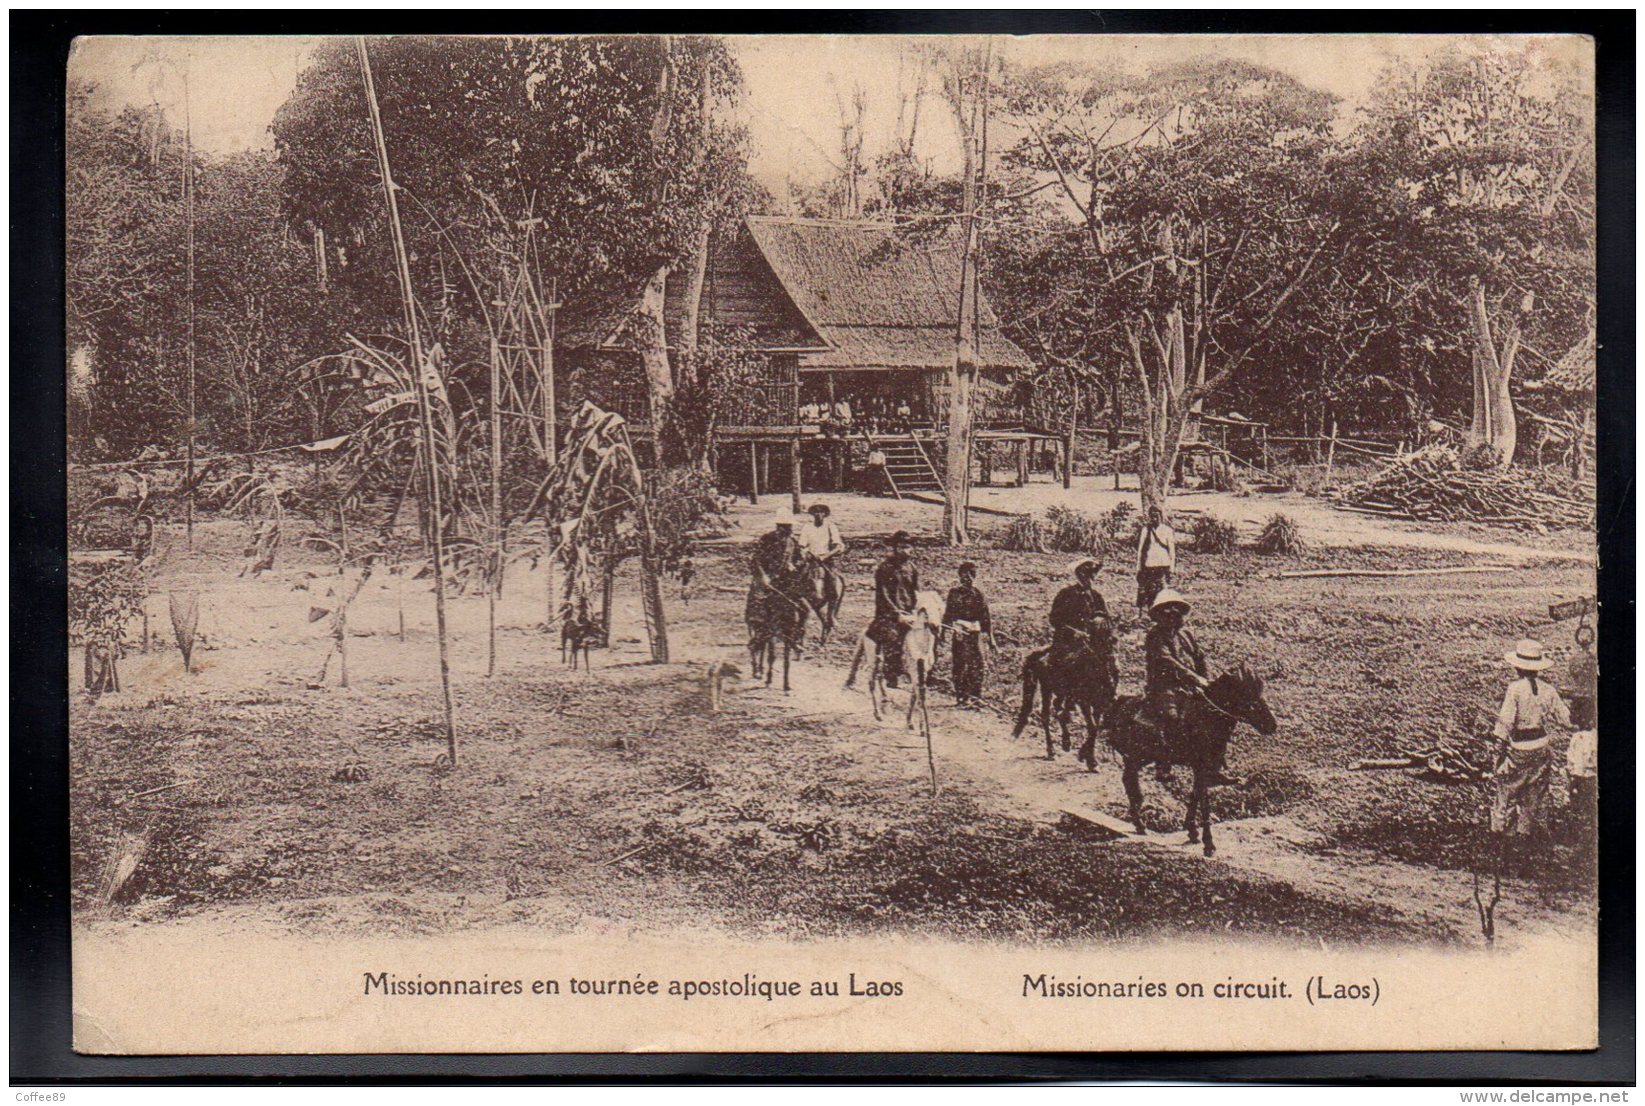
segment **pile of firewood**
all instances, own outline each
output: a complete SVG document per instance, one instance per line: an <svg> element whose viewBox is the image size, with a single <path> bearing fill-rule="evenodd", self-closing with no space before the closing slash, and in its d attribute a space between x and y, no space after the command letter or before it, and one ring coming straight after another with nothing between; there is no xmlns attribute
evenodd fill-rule
<svg viewBox="0 0 1645 1106"><path fill-rule="evenodd" d="M1338 506L1351 510L1424 520L1482 522L1531 529L1591 526L1594 519L1595 492L1592 485L1580 483L1554 471L1516 467L1504 470L1468 466L1455 449L1438 445L1398 458L1364 481L1345 487L1338 494Z"/></svg>

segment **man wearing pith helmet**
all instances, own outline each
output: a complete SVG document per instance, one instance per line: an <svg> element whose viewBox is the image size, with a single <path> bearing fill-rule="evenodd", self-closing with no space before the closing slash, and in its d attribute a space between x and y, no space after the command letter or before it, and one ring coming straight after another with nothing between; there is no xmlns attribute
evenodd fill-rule
<svg viewBox="0 0 1645 1106"><path fill-rule="evenodd" d="M1208 686L1207 667L1203 651L1184 625L1191 604L1176 589L1162 588L1156 595L1149 609L1152 622L1145 639L1146 691L1149 712L1155 722L1168 731L1174 729L1180 720L1184 697L1201 691Z"/></svg>

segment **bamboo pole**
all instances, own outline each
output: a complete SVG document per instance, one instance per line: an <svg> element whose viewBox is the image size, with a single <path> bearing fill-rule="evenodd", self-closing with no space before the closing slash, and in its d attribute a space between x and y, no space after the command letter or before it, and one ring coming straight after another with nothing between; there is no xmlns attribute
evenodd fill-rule
<svg viewBox="0 0 1645 1106"><path fill-rule="evenodd" d="M349 594L347 572L349 557L348 537L346 515L343 505L338 502L339 539L339 568L337 625L340 687L349 688L347 612L353 596Z"/></svg>
<svg viewBox="0 0 1645 1106"><path fill-rule="evenodd" d="M1336 448L1337 422L1334 418L1331 423L1331 431L1327 455L1323 486L1329 486L1334 463L1334 456Z"/></svg>
<svg viewBox="0 0 1645 1106"><path fill-rule="evenodd" d="M186 546L189 551L193 551L195 501L196 403L195 355L195 309L194 163L192 141L191 98L189 76L191 64L184 67L185 163L183 176L186 232L186 333L187 337L186 368L187 439L186 444Z"/></svg>
<svg viewBox="0 0 1645 1106"><path fill-rule="evenodd" d="M790 439L789 451L792 510L797 517L802 511L802 477L800 443L798 435Z"/></svg>
<svg viewBox="0 0 1645 1106"><path fill-rule="evenodd" d="M488 677L495 676L497 655L496 625L497 601L501 587L504 564L502 540L500 473L502 460L501 425L501 351L496 336L490 340L490 477L491 539L488 557L492 558L488 583Z"/></svg>
<svg viewBox="0 0 1645 1106"><path fill-rule="evenodd" d="M450 765L454 767L459 763L451 688L444 579L443 509L434 438L433 418L425 373L425 365L408 260L381 117L364 36L355 37L388 212L411 354L414 389L421 421L424 468L432 518L429 534L432 550L438 647L443 709Z"/></svg>
<svg viewBox="0 0 1645 1106"><path fill-rule="evenodd" d="M558 460L556 399L554 375L554 344L556 336L556 314L559 304L557 294L557 277L551 280L546 310L547 316L546 336L541 348L539 365L544 424L545 462L551 470ZM559 603L555 556L551 551L544 561L546 576L546 605L545 628L551 635L557 627ZM545 537L545 545L554 540L551 530Z"/></svg>
<svg viewBox="0 0 1645 1106"><path fill-rule="evenodd" d="M1078 429L1078 418L1081 395L1080 381L1077 374L1070 367L1069 372L1071 381L1072 397L1068 432L1064 447L1063 487L1066 491L1071 488Z"/></svg>

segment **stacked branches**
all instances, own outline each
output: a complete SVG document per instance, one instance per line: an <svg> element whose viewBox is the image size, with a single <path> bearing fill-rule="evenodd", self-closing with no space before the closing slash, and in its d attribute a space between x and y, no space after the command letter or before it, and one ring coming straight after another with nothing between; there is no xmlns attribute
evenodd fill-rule
<svg viewBox="0 0 1645 1106"><path fill-rule="evenodd" d="M1338 506L1421 520L1483 522L1529 529L1556 527L1591 527L1594 523L1595 487L1547 470L1518 468L1503 470L1470 466L1462 455L1448 446L1436 445L1397 459L1367 479L1341 490Z"/></svg>

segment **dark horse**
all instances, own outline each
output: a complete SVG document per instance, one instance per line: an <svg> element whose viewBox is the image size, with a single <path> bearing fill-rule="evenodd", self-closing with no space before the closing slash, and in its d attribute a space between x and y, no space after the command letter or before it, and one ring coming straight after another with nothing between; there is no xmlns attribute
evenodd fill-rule
<svg viewBox="0 0 1645 1106"><path fill-rule="evenodd" d="M783 692L791 692L790 677L791 656L802 644L813 607L804 593L776 581L769 584L757 584L751 589L745 612L749 635L748 644L753 679L763 676L766 687L772 685L778 641L782 646Z"/></svg>
<svg viewBox="0 0 1645 1106"><path fill-rule="evenodd" d="M842 573L814 557L807 555L797 575L805 593L807 603L818 616L820 633L819 638L821 644L826 645L837 623L844 596L844 578Z"/></svg>
<svg viewBox="0 0 1645 1106"><path fill-rule="evenodd" d="M1250 724L1266 737L1276 732L1279 725L1263 698L1263 681L1244 664L1217 677L1201 695L1187 697L1176 733L1164 734L1158 726L1136 722L1136 714L1144 700L1128 695L1114 704L1109 716L1112 744L1123 760L1123 780L1129 803L1129 817L1138 834L1147 833L1141 821L1142 794L1139 773L1145 764L1182 765L1193 770L1193 782L1185 819L1188 843L1198 843L1203 826L1204 856L1214 856L1209 789L1221 770L1230 738L1238 723Z"/></svg>
<svg viewBox="0 0 1645 1106"><path fill-rule="evenodd" d="M1023 698L1012 736L1020 737L1029 721L1037 693L1041 699L1041 722L1045 738L1047 760L1055 757L1049 718L1054 704L1058 713L1063 751L1071 748L1069 727L1071 711L1077 706L1086 722L1087 736L1079 754L1088 766L1093 766L1096 736L1102 717L1115 700L1118 673L1115 658L1115 640L1112 627L1104 623L1096 639L1084 642L1075 652L1055 663L1051 660L1051 647L1046 647L1029 654L1024 662L1022 672Z"/></svg>

